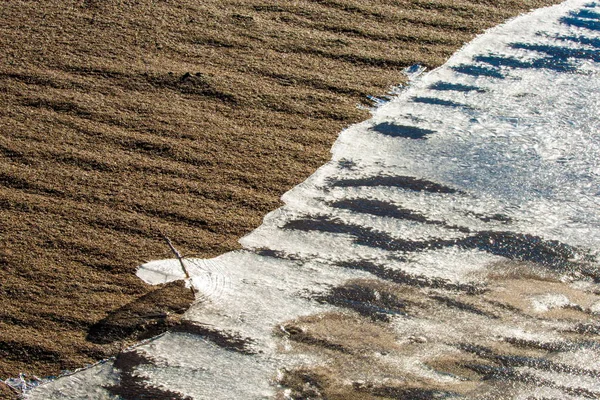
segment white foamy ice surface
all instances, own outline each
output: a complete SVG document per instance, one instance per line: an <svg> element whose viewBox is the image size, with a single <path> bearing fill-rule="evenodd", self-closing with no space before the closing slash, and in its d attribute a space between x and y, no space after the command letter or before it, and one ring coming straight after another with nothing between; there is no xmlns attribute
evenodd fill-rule
<svg viewBox="0 0 600 400"><path fill-rule="evenodd" d="M202 301L188 311L185 318L249 339L254 355L241 354L220 347L201 336L172 332L137 348L157 362L135 370L151 384L198 399L256 399L273 397L278 368L317 361L280 354L272 331L291 318L336 309L311 300L310 296L353 278L373 276L357 269L340 268L340 264L362 260L414 274L460 281L488 263L503 259L503 255L482 249L450 246L412 251L388 245L390 241L462 240L474 232L511 232L559 241L596 255L600 236L600 215L598 211L600 142L598 138L600 91L597 20L572 13L585 8L600 11L595 2L572 0L555 7L539 10L486 32L453 56L443 67L419 77L393 99L373 112L373 118L344 130L333 147L331 161L283 197L285 206L266 216L263 225L241 241L246 250L232 252L210 260L185 260ZM27 393L27 399L111 398L102 387L118 382L118 372L107 363L47 384ZM385 202L427 217L428 222L360 212L346 206L356 199ZM137 274L149 283L161 283L184 277L177 260L162 260L143 265ZM441 185L436 190L415 190L390 184L351 184L374 176L405 177ZM358 240L373 231L385 235L380 239Z"/></svg>

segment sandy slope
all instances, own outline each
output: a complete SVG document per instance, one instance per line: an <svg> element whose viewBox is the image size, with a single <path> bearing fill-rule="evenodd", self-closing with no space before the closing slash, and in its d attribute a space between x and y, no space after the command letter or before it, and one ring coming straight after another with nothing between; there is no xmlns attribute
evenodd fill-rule
<svg viewBox="0 0 600 400"><path fill-rule="evenodd" d="M237 239L258 225L265 213L279 206L279 197L329 158L329 148L341 128L368 116L354 106L370 95L379 95L401 80L400 69L416 62L435 67L475 34L517 13L559 1L459 1L443 0L369 1L336 0L281 2L248 1L81 1L13 1L3 3L0 12L0 281L0 379L24 373L49 375L109 356L129 342L169 325L187 301L188 293L168 286L153 294L132 272L144 260L171 256L159 233L165 231L184 254L210 257L238 247ZM98 321L127 325L107 343L85 339Z"/></svg>

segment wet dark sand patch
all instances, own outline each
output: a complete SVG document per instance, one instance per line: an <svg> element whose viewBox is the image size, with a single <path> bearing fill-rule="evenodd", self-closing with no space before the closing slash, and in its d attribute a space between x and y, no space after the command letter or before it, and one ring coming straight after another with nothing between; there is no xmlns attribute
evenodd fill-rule
<svg viewBox="0 0 600 400"><path fill-rule="evenodd" d="M574 388L558 384L548 379L545 379L531 373L520 371L513 368L501 367L478 364L471 364L466 366L480 375L484 381L504 381L514 383L523 383L529 385L534 385L537 387L546 387L560 390L565 394L581 396L590 399L596 399L600 397L600 393L583 388Z"/></svg>
<svg viewBox="0 0 600 400"><path fill-rule="evenodd" d="M453 298L441 295L433 295L429 298L433 299L446 306L458 310L494 319L500 318L498 315L491 313L469 303Z"/></svg>
<svg viewBox="0 0 600 400"><path fill-rule="evenodd" d="M368 317L376 321L389 322L394 315L406 315L407 309L407 301L399 298L388 285L375 281L358 280L349 282L341 286L334 287L325 295L321 295L314 298L318 301L353 310L357 312L363 316Z"/></svg>
<svg viewBox="0 0 600 400"><path fill-rule="evenodd" d="M254 249L254 253L261 256L293 261L301 261L302 257L292 254L290 254L284 251L267 248L260 248L255 250Z"/></svg>
<svg viewBox="0 0 600 400"><path fill-rule="evenodd" d="M396 337L392 331L382 323L374 322L369 319L355 315L339 313L327 313L301 317L292 321L287 322L276 329L276 333L292 341L324 349L332 350L336 353L359 355L368 352L388 352L396 350L400 347L396 343Z"/></svg>
<svg viewBox="0 0 600 400"><path fill-rule="evenodd" d="M300 368L293 370L286 370L279 384L289 390L287 398L298 400L312 399L345 400L376 400L383 399L406 400L431 400L452 398L456 397L456 393L422 387L412 384L402 385L399 379L387 385L379 383L367 382L362 380L354 381L349 383L342 380L334 369L326 367L316 367L312 368Z"/></svg>
<svg viewBox="0 0 600 400"><path fill-rule="evenodd" d="M512 222L514 220L508 216L507 215L498 213L490 215L487 215L476 213L471 212L467 214L469 214L474 216L484 222L490 222L494 221L503 223L507 224Z"/></svg>
<svg viewBox="0 0 600 400"><path fill-rule="evenodd" d="M398 357L402 347L391 330L380 323L352 315L329 313L300 318L289 322L276 330L281 339L291 341L292 348L285 351L293 353L313 354L325 362L316 365L287 368L278 382L283 388L279 398L283 398L283 391L293 399L378 399L382 398L397 399L435 399L447 392L434 382L421 378L411 379L411 375L386 360L386 356ZM344 349L330 347L333 342ZM294 335L301 335L301 340L294 339ZM304 341L308 337L312 338L308 342Z"/></svg>
<svg viewBox="0 0 600 400"><path fill-rule="evenodd" d="M511 368L524 367L528 367L543 371L563 373L571 374L577 376L587 376L596 378L600 378L600 371L596 370L577 367L562 363L557 363L541 357L536 357L496 353L493 349L482 346L469 344L464 344L458 345L462 350L475 355L481 358L486 359L498 364L503 367Z"/></svg>
<svg viewBox="0 0 600 400"><path fill-rule="evenodd" d="M422 275L411 274L404 271L390 268L367 261L362 261L358 260L354 262L337 263L339 267L354 269L359 269L371 273L381 279L395 283L420 288L424 288L443 289L453 291L462 291L471 294L476 294L485 292L485 286L481 285L466 283L456 283L446 279L433 277L429 277Z"/></svg>
<svg viewBox="0 0 600 400"><path fill-rule="evenodd" d="M542 374L561 374L567 383L569 376L596 380L600 375L600 371L561 361L554 356L559 353L600 346L593 338L598 334L598 324L590 323L585 308L599 300L593 285L584 290L572 286L561 274L542 265L529 262L505 261L492 264L475 279L486 281L485 291L467 293L449 285L411 285L401 282L360 279L332 288L329 293L315 299L347 310L348 314L318 314L291 321L278 328L280 339L290 344L285 351L313 354L318 360L315 365L288 369L280 382L294 398L306 398L310 393L318 398L360 399L365 398L426 398L511 399L519 393L534 392L540 387L567 395L597 398L598 394L576 383L567 386ZM547 294L566 295L578 307L570 306L541 311L532 306L535 300ZM528 340L517 337L497 337L500 332L522 331L531 334L549 334L557 338L552 342ZM400 360L410 360L414 357L422 360L423 364L404 365ZM358 339L356 332L368 332L365 337ZM438 374L443 380L435 380L430 373ZM565 324L572 328L564 331Z"/></svg>

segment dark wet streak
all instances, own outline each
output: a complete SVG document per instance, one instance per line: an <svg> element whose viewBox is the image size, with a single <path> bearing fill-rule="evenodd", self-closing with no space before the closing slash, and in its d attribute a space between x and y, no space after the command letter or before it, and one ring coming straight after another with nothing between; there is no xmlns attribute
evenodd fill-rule
<svg viewBox="0 0 600 400"><path fill-rule="evenodd" d="M419 96L411 98L412 102L416 103L442 106L446 107L459 108L468 109L472 108L471 106L464 104L448 100L441 99L433 97L428 97Z"/></svg>
<svg viewBox="0 0 600 400"><path fill-rule="evenodd" d="M470 228L449 225L442 221L430 220L421 214L412 210L399 207L391 203L379 200L365 199L358 198L356 199L345 199L329 203L328 205L335 208L348 210L359 213L410 221L433 225L441 226L450 229L466 233L470 232Z"/></svg>
<svg viewBox="0 0 600 400"><path fill-rule="evenodd" d="M159 399L180 400L193 400L188 396L184 396L180 393L149 385L146 378L140 376L135 373L137 367L145 365L154 365L154 361L141 353L134 351L123 352L118 354L114 362L113 366L121 371L118 384L104 387L111 395L116 396L120 399L125 400Z"/></svg>
<svg viewBox="0 0 600 400"><path fill-rule="evenodd" d="M372 387L367 387L363 389L357 387L357 391L362 392L366 392L374 396L387 399L402 400L440 400L452 398L463 397L453 392L420 388L405 388L389 386L374 386Z"/></svg>
<svg viewBox="0 0 600 400"><path fill-rule="evenodd" d="M595 50L581 49L576 49L557 46L522 43L514 43L509 46L516 49L522 49L544 53L550 56L548 59L552 62L560 63L572 58L581 59L587 59L596 62L600 62L600 52Z"/></svg>
<svg viewBox="0 0 600 400"><path fill-rule="evenodd" d="M481 93L485 92L485 89L480 88L476 86L466 85L462 84L458 84L447 82L439 81L429 86L430 89L440 91L450 91L469 92L473 92L473 91Z"/></svg>
<svg viewBox="0 0 600 400"><path fill-rule="evenodd" d="M588 19L584 19L575 17L562 17L559 21L565 25L577 27L595 31L600 31L600 22Z"/></svg>
<svg viewBox="0 0 600 400"><path fill-rule="evenodd" d="M579 396L590 399L596 399L600 398L600 393L588 390L589 389L567 387L556 384L550 380L538 377L530 373L518 371L513 368L507 367L500 367L478 364L469 364L464 366L483 376L483 380L493 380L517 382L521 382L530 385L544 386L560 390L565 393Z"/></svg>
<svg viewBox="0 0 600 400"><path fill-rule="evenodd" d="M587 376L596 378L600 377L600 371L576 367L567 364L550 361L542 358L499 354L487 347L470 344L459 344L460 349L478 356L495 362L504 367L516 368L519 367L528 367L540 370L582 376Z"/></svg>
<svg viewBox="0 0 600 400"><path fill-rule="evenodd" d="M429 297L449 307L457 309L463 311L482 316L498 320L499 316L485 311L478 308L470 304L454 299L444 296L438 295L434 295Z"/></svg>
<svg viewBox="0 0 600 400"><path fill-rule="evenodd" d="M552 57L540 58L529 61L525 61L512 57L496 55L489 55L485 56L478 56L473 59L476 61L492 65L496 67L506 67L514 69L547 69L559 72L573 72L577 70L577 68L569 63L560 58Z"/></svg>
<svg viewBox="0 0 600 400"><path fill-rule="evenodd" d="M370 129L374 131L382 134L388 136L397 138L422 139L426 139L426 136L436 133L435 131L410 126L393 124L393 123L384 122L376 125Z"/></svg>
<svg viewBox="0 0 600 400"><path fill-rule="evenodd" d="M487 299L483 299L483 301L495 307L508 311L512 313L522 314L522 310L517 307L497 301Z"/></svg>
<svg viewBox="0 0 600 400"><path fill-rule="evenodd" d="M299 343L302 343L327 349L347 354L352 354L352 351L341 344L332 342L328 340L314 337L303 329L291 324L289 324L283 327L285 333L289 339Z"/></svg>
<svg viewBox="0 0 600 400"><path fill-rule="evenodd" d="M456 189L430 181L407 176L374 176L365 178L331 180L330 182L331 186L336 187L395 187L419 192L442 193L453 194L462 192Z"/></svg>
<svg viewBox="0 0 600 400"><path fill-rule="evenodd" d="M464 292L468 294L480 294L485 292L486 290L483 286L465 283L454 283L446 279L438 278L433 278L422 275L418 275L410 274L406 272L389 268L366 261L357 261L353 262L347 262L337 263L336 265L343 268L361 270L372 274L382 279L396 283L421 288L427 287L428 288L441 289Z"/></svg>
<svg viewBox="0 0 600 400"><path fill-rule="evenodd" d="M600 324L596 323L582 323L577 325L569 331L585 335L600 335Z"/></svg>
<svg viewBox="0 0 600 400"><path fill-rule="evenodd" d="M504 79L505 77L501 72L496 69L482 66L470 65L462 65L456 66L451 68L456 72L472 76L483 76Z"/></svg>
<svg viewBox="0 0 600 400"><path fill-rule="evenodd" d="M239 353L247 355L258 354L252 347L255 342L253 339L245 338L234 332L228 332L221 330L215 329L210 326L197 323L187 320L185 320L171 329L172 332L188 333L201 336L222 348Z"/></svg>
<svg viewBox="0 0 600 400"><path fill-rule="evenodd" d="M506 337L504 341L516 347L555 352L571 352L583 349L587 349L600 350L600 343L593 341L571 342L561 341L547 342L543 342L518 338Z"/></svg>
<svg viewBox="0 0 600 400"><path fill-rule="evenodd" d="M351 309L364 316L369 317L373 320L387 322L391 321L391 316L398 315L406 315L406 303L393 294L382 292L366 286L357 284L350 284L333 288L327 295L322 295L315 297L317 301Z"/></svg>

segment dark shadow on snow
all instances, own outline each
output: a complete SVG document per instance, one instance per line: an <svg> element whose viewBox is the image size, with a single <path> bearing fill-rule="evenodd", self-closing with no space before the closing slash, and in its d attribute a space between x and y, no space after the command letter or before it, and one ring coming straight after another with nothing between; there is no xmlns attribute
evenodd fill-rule
<svg viewBox="0 0 600 400"><path fill-rule="evenodd" d="M441 99L433 97L429 97L418 96L410 99L414 103L418 103L422 104L435 105L447 107L468 109L472 108L471 106L448 100Z"/></svg>
<svg viewBox="0 0 600 400"><path fill-rule="evenodd" d="M552 57L540 58L528 61L520 60L516 58L498 55L488 55L486 56L478 56L473 59L476 61L485 63L497 67L506 67L514 69L547 69L559 72L573 72L578 69L563 59L558 57Z"/></svg>
<svg viewBox="0 0 600 400"><path fill-rule="evenodd" d="M442 221L431 220L416 211L396 206L395 204L389 202L378 200L357 198L355 199L344 199L328 203L332 207L360 213L416 222L433 225L442 226L448 229L454 229L466 233L470 232L469 228L449 225Z"/></svg>
<svg viewBox="0 0 600 400"><path fill-rule="evenodd" d="M183 314L190 306L194 300L194 296L189 288L186 288L183 281L175 281L160 286L149 293L111 312L104 318L90 327L86 339L92 343L105 344L126 340L140 340L152 337L164 332L178 322L172 318Z"/></svg>
<svg viewBox="0 0 600 400"><path fill-rule="evenodd" d="M596 38L590 38L583 36L558 36L554 38L558 40L569 41L575 43L586 45L599 49L600 49L600 39Z"/></svg>
<svg viewBox="0 0 600 400"><path fill-rule="evenodd" d="M561 17L560 22L566 25L596 31L600 31L600 21L598 21L569 16L571 17Z"/></svg>
<svg viewBox="0 0 600 400"><path fill-rule="evenodd" d="M362 315L370 318L376 321L389 322L394 315L406 315L406 303L393 294L379 291L367 286L354 283L351 283L333 288L328 294L316 296L314 299L319 302L346 308L353 310Z"/></svg>
<svg viewBox="0 0 600 400"><path fill-rule="evenodd" d="M554 240L545 240L538 236L509 232L482 231L463 238L445 239L434 239L419 241L395 238L384 232L324 216L318 216L290 221L283 228L305 231L314 231L350 235L355 244L391 251L407 253L435 250L451 247L455 247L466 250L479 250L513 260L534 262L556 271L563 272L576 272L600 283L600 271L584 263L572 261L576 258L591 260L590 256L573 247Z"/></svg>
<svg viewBox="0 0 600 400"><path fill-rule="evenodd" d="M480 88L476 86L466 85L440 81L429 86L429 89L440 91L447 91L470 92L481 92L479 93L485 92L485 89Z"/></svg>
<svg viewBox="0 0 600 400"><path fill-rule="evenodd" d="M374 131L382 134L388 136L398 138L421 139L426 139L426 136L430 135L435 133L435 131L410 126L393 124L393 123L384 122L376 125L370 129Z"/></svg>
<svg viewBox="0 0 600 400"><path fill-rule="evenodd" d="M436 193L446 193L448 194L463 193L456 189L427 180L406 176L380 176L382 175L364 178L331 180L330 183L332 187L376 187L380 186L385 187L394 187L414 191Z"/></svg>
<svg viewBox="0 0 600 400"><path fill-rule="evenodd" d="M193 400L188 396L184 396L180 393L164 389L154 386L148 384L148 379L136 373L136 368L146 365L155 365L155 361L142 353L134 351L123 352L117 355L113 365L120 371L118 384L104 387L110 394L124 400L149 400L153 399L176 400Z"/></svg>
<svg viewBox="0 0 600 400"><path fill-rule="evenodd" d="M569 48L557 46L522 43L513 43L509 46L516 49L522 49L544 53L549 55L550 57L545 59L557 63L557 65L563 64L564 65L567 60L575 58L576 59L584 59L591 60L596 62L600 61L600 52L594 50ZM559 71L561 70L557 69L555 70ZM600 40L598 44L600 45Z"/></svg>
<svg viewBox="0 0 600 400"><path fill-rule="evenodd" d="M235 332L229 332L213 328L211 326L193 322L194 321L185 320L170 329L171 332L187 333L200 336L224 349L248 355L256 354L256 351L251 346L256 342L252 339L243 337Z"/></svg>
<svg viewBox="0 0 600 400"><path fill-rule="evenodd" d="M504 79L505 77L501 72L496 69L482 66L470 65L460 65L451 68L456 72L468 75L477 77L482 76Z"/></svg>

